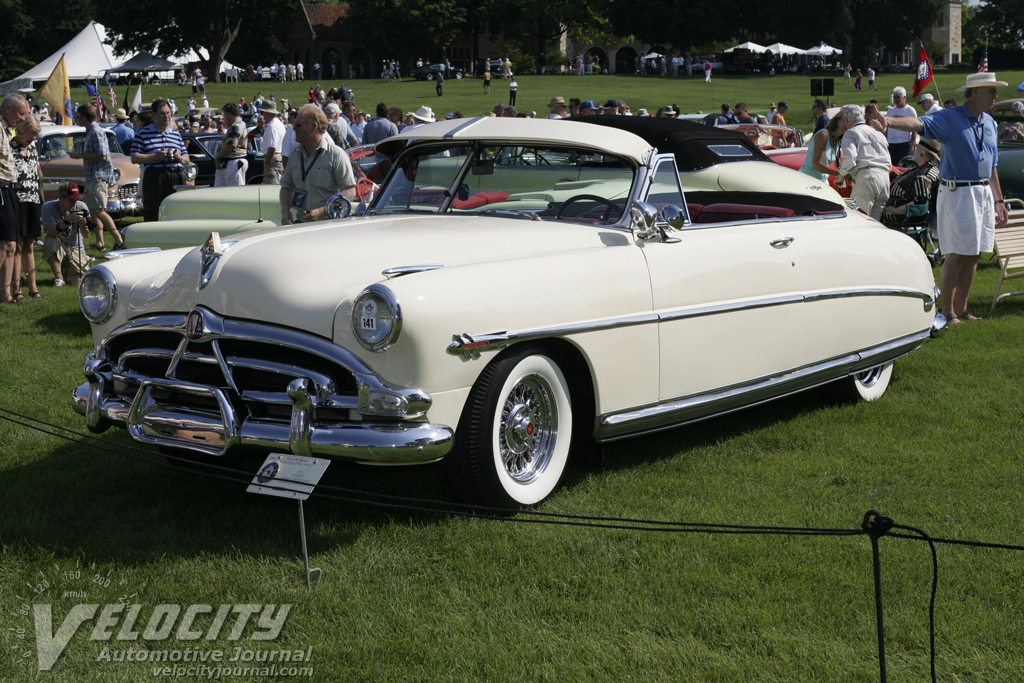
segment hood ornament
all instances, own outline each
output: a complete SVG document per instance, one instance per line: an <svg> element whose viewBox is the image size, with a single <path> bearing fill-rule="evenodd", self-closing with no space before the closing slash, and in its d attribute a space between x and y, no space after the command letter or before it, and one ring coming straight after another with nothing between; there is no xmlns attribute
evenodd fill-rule
<svg viewBox="0 0 1024 683"><path fill-rule="evenodd" d="M201 248L201 269L199 281L200 290L206 286L212 277L214 271L219 260L224 254L228 250L237 243L236 241L226 242L221 242L220 237L218 232L212 232Z"/></svg>

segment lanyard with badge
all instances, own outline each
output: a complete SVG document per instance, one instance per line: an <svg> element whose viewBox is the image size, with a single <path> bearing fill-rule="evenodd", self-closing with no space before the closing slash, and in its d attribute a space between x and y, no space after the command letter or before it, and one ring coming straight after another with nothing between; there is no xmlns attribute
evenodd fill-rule
<svg viewBox="0 0 1024 683"><path fill-rule="evenodd" d="M978 178L982 180L988 179L991 174L991 167L986 164L983 149L983 142L985 133L984 114L975 122L965 111L965 114L971 122L972 133L977 143L978 151Z"/></svg>
<svg viewBox="0 0 1024 683"><path fill-rule="evenodd" d="M305 190L295 190L292 200L291 207L299 212L303 211L306 198L309 193ZM301 178L304 183L321 153L323 152L323 148L319 147L307 166L300 165Z"/></svg>

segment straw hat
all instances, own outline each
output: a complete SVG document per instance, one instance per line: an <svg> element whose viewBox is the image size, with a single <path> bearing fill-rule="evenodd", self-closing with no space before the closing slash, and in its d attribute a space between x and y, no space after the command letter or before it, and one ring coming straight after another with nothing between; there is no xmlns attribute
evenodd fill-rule
<svg viewBox="0 0 1024 683"><path fill-rule="evenodd" d="M994 72L983 72L979 73L967 74L965 85L955 89L961 91L971 88L990 86L996 85L1007 86L1008 82L998 81Z"/></svg>
<svg viewBox="0 0 1024 683"><path fill-rule="evenodd" d="M553 109L558 106L565 106L565 99L561 96L552 97L547 106L549 109Z"/></svg>

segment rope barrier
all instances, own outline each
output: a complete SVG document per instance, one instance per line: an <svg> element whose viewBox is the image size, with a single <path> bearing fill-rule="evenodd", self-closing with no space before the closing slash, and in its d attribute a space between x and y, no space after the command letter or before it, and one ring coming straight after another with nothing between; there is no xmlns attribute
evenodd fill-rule
<svg viewBox="0 0 1024 683"><path fill-rule="evenodd" d="M929 605L930 674L933 682L937 680L936 665L935 609L938 581L937 544L1001 550L1024 551L1023 545L934 537L915 527L899 524L872 508L864 514L860 527L847 529L728 524L640 519L636 518L565 514L526 509L519 510L462 504L376 493L323 484L319 484L310 495L319 499L378 508L520 524L539 524L632 531L737 535L810 536L868 536L871 541L880 681L887 683L887 670L882 593L881 557L879 541L884 537L928 542L932 559L932 582ZM131 444L117 444L116 450L108 440L20 414L0 407L0 419L67 441L148 463L175 469L174 461L202 467L203 471L192 469L192 473L202 477L247 485L253 480L254 473L150 450ZM303 483L276 477L276 481L284 483ZM152 455L160 455L165 461L153 460ZM260 485L266 488L280 488L268 483Z"/></svg>

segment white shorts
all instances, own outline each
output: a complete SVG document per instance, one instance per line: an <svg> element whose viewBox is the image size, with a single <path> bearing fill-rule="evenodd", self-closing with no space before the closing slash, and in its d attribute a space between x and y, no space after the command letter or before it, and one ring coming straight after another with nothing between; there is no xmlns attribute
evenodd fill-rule
<svg viewBox="0 0 1024 683"><path fill-rule="evenodd" d="M240 159L229 159L225 168L217 168L215 171L215 179L214 186L217 187L245 185L246 174L248 165L248 160L244 158Z"/></svg>
<svg viewBox="0 0 1024 683"><path fill-rule="evenodd" d="M943 183L939 189L937 204L937 219L939 240L941 251L946 254L977 255L983 252L992 252L994 248L995 212L993 196L990 187L986 185L959 187L952 189Z"/></svg>

